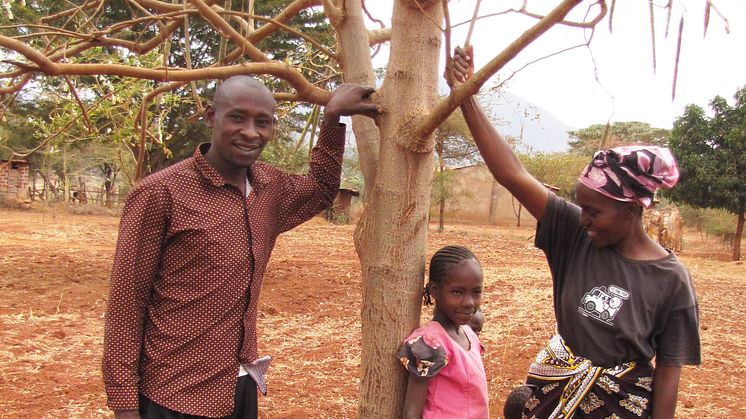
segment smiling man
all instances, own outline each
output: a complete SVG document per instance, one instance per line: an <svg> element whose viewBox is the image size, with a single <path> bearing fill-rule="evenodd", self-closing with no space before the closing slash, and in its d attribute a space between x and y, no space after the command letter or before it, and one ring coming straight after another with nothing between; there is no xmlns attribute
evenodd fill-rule
<svg viewBox="0 0 746 419"><path fill-rule="evenodd" d="M307 175L292 175L257 160L273 133L275 102L271 91L252 77L240 76L225 80L216 91L213 103L206 112L206 122L212 129L211 144L201 144L192 157L143 179L130 193L123 210L111 280L104 335L103 374L109 405L117 418L163 418L204 417L257 418L257 387L265 391L264 374L267 365L257 358L256 322L258 301L265 270L277 236L314 216L332 202L338 191L346 128L338 122L341 115L376 115L380 110L369 100L373 89L344 83L332 95L326 107L318 143L314 148Z"/></svg>

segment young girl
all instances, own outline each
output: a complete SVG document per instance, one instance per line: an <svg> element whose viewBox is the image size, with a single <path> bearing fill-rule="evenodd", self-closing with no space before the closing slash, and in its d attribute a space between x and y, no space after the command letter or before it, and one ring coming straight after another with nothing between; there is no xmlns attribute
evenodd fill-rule
<svg viewBox="0 0 746 419"><path fill-rule="evenodd" d="M489 414L486 376L481 357L481 345L477 336L468 324L480 305L483 277L481 266L472 252L462 246L447 246L436 252L430 262L429 281L424 290L425 305L431 305L431 297L436 300L433 319L413 332L404 342L396 355L410 373L405 401L404 418L487 418Z"/></svg>

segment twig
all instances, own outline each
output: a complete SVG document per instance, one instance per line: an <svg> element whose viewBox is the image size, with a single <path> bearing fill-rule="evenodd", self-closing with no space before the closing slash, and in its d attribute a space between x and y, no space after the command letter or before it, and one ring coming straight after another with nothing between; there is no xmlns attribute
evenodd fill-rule
<svg viewBox="0 0 746 419"><path fill-rule="evenodd" d="M66 74L63 78L68 86L70 91L81 110L82 115L86 125L89 131L92 135L95 131L95 130L89 118L88 113L77 92L77 90L67 75Z"/></svg>
<svg viewBox="0 0 746 419"><path fill-rule="evenodd" d="M477 0L474 10L471 22L469 27L464 45L467 46L470 44L470 40L472 35L475 24L478 18L478 13L481 1L482 0Z"/></svg>
<svg viewBox="0 0 746 419"><path fill-rule="evenodd" d="M365 0L361 0L362 9L366 15L372 22L377 23L380 25L381 29L385 28L385 24L380 20L373 17L372 16L367 9L366 6Z"/></svg>
<svg viewBox="0 0 746 419"><path fill-rule="evenodd" d="M453 79L451 47L451 29L449 9L448 4L448 0L442 0L443 8L444 12L445 30L444 36L446 60L445 65L445 77L449 86L453 86Z"/></svg>

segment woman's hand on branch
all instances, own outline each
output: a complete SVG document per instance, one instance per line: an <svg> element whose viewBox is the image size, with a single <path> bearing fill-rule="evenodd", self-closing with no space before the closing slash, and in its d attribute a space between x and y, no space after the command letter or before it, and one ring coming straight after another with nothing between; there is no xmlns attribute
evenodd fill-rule
<svg viewBox="0 0 746 419"><path fill-rule="evenodd" d="M453 87L465 83L468 79L472 77L474 73L473 52L473 46L469 45L463 48L459 47L455 47L453 58L451 64L451 69L453 77L451 79L453 84L450 86ZM450 79L447 76L446 79Z"/></svg>

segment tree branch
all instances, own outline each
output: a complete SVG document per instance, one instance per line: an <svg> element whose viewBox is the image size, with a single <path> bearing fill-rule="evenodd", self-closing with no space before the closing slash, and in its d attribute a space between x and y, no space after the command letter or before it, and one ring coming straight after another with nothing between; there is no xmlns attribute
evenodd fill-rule
<svg viewBox="0 0 746 419"><path fill-rule="evenodd" d="M452 90L449 96L443 100L424 118L416 129L417 138L423 138L430 134L462 103L471 96L477 93L487 80L501 69L519 53L557 23L562 22L566 15L583 0L564 0L560 5L521 35L499 54L478 71L468 81Z"/></svg>
<svg viewBox="0 0 746 419"><path fill-rule="evenodd" d="M265 62L269 60L263 52L258 49L238 32L216 12L202 0L191 0L200 12L202 16L225 36L231 39L242 48L243 52L248 54L251 59L257 62Z"/></svg>
<svg viewBox="0 0 746 419"><path fill-rule="evenodd" d="M383 28L381 29L373 30L369 30L368 33L369 45L374 46L385 42L389 42L391 39L391 28Z"/></svg>
<svg viewBox="0 0 746 419"><path fill-rule="evenodd" d="M244 74L268 74L286 80L297 92L300 97L310 102L325 105L331 95L328 91L318 88L306 80L302 74L289 65L274 61L265 60L260 63L248 63L229 66L196 69L190 70L178 69L156 69L140 68L117 64L79 64L55 63L43 54L22 42L0 35L0 46L13 50L23 55L37 66L20 63L12 63L17 66L31 72L42 72L52 76L69 75L112 75L154 80L163 82L203 80L221 78Z"/></svg>
<svg viewBox="0 0 746 419"><path fill-rule="evenodd" d="M94 133L95 131L92 124L87 111L79 96L75 87L69 77L65 75L63 77L65 81L69 88L70 92L73 96L76 102L80 108L85 123L90 133Z"/></svg>

